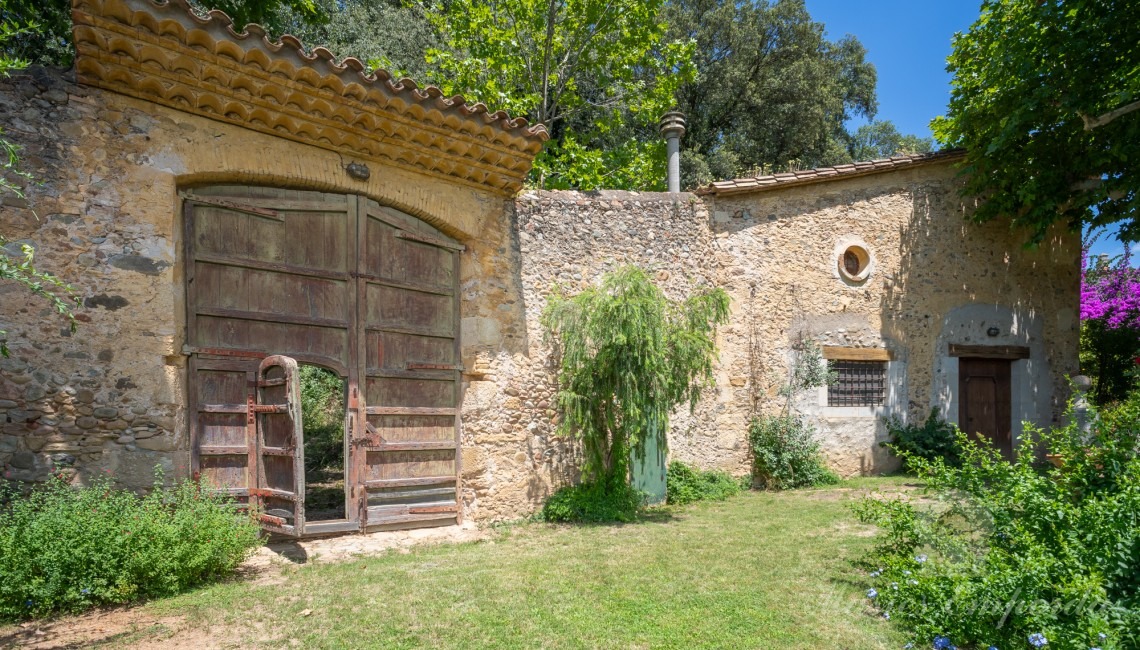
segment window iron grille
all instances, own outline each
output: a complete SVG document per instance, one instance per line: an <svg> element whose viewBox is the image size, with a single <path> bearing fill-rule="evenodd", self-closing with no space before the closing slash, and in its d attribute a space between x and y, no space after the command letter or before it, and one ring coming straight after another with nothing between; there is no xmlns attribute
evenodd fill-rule
<svg viewBox="0 0 1140 650"><path fill-rule="evenodd" d="M829 360L830 370L835 373L836 380L828 386L828 406L848 407L877 406L884 404L886 392L886 361L865 361Z"/></svg>

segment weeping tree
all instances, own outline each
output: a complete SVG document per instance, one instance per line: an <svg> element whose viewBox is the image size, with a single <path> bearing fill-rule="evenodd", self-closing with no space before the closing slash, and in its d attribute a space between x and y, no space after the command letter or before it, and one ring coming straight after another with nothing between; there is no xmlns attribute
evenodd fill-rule
<svg viewBox="0 0 1140 650"><path fill-rule="evenodd" d="M721 288L701 290L682 302L669 300L642 269L628 265L606 275L599 286L590 288L570 298L556 291L543 313L542 324L556 344L560 366L557 405L561 418L560 433L580 438L584 452L583 478L608 490L627 485L631 452L641 450L648 436L657 436L658 448L665 450L669 413L686 401L694 408L703 388L714 384L713 366L716 356L715 327L728 321L729 297Z"/></svg>

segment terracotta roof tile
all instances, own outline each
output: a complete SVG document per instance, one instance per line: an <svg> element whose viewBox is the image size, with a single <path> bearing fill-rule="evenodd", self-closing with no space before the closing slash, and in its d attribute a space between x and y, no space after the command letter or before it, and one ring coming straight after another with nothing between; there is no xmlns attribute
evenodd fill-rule
<svg viewBox="0 0 1140 650"><path fill-rule="evenodd" d="M960 149L951 149L933 153L905 155L826 167L715 182L696 191L699 195L724 195L750 191L758 191L781 187L827 181L890 171L902 168L958 160L964 156L964 151Z"/></svg>
<svg viewBox="0 0 1140 650"><path fill-rule="evenodd" d="M321 46L308 51L296 37L286 35L273 42L263 28L253 23L239 29L223 11L194 12L186 0L72 0L73 33L77 51L76 70L80 82L224 121L415 170L451 177L460 181L508 193L518 191L548 135L546 128L458 96L447 97L435 86L420 87L410 79L396 79L386 70L369 71L357 58L339 59Z"/></svg>

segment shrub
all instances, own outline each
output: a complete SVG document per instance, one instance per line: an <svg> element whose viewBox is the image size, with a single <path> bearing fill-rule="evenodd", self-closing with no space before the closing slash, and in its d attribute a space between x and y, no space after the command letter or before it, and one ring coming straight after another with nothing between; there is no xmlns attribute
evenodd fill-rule
<svg viewBox="0 0 1140 650"><path fill-rule="evenodd" d="M749 428L749 439L753 457L753 477L755 484L766 489L778 490L809 486L833 484L839 481L838 477L825 466L815 435L814 428L795 414L787 413L778 416L764 415L753 419Z"/></svg>
<svg viewBox="0 0 1140 650"><path fill-rule="evenodd" d="M714 470L705 471L693 468L681 462L675 461L669 464L667 470L667 503L680 505L705 500L724 500L739 493L744 487L740 479L735 478L727 472Z"/></svg>
<svg viewBox="0 0 1140 650"><path fill-rule="evenodd" d="M305 464L307 473L311 473L327 468L343 469L344 459L344 448L345 385L343 380L335 373L324 368L305 364L300 366L299 373L305 443Z"/></svg>
<svg viewBox="0 0 1140 650"><path fill-rule="evenodd" d="M950 466L960 466L960 460L956 443L956 427L941 418L936 406L922 425L906 424L894 417L887 418L885 422L890 439L890 443L880 443L892 449L901 458L903 470L910 471L910 458L919 458L929 461L941 458Z"/></svg>
<svg viewBox="0 0 1140 650"><path fill-rule="evenodd" d="M955 440L963 464L955 469L943 459L910 458L911 465L941 503L920 507L907 498L865 499L855 509L861 520L879 525L887 533L870 559L874 604L913 632L916 647L926 645L940 636L961 647L1029 648L1031 635L1043 635L1050 648L1086 650L1090 647L1140 649L1140 393L1120 406L1102 413L1087 436L1075 424L1046 431L1031 431L1013 464L1004 460L988 442L972 441L962 433ZM1045 447L1064 461L1060 468L1035 463L1031 435L1039 435Z"/></svg>
<svg viewBox="0 0 1140 650"><path fill-rule="evenodd" d="M555 492L545 503L541 513L542 519L548 522L595 523L631 522L636 520L645 505L645 498L643 494L627 484L615 482L607 488L598 483L586 483L565 487Z"/></svg>
<svg viewBox="0 0 1140 650"><path fill-rule="evenodd" d="M110 477L95 479L89 487L72 487L59 477L55 477L26 496L6 495L11 501L0 513L0 619L14 620L57 612L73 612L99 605L124 603L151 597L167 596L232 572L259 542L259 529L250 517L236 514L229 498L188 481L167 489L157 483L154 490L144 497L113 487Z"/></svg>

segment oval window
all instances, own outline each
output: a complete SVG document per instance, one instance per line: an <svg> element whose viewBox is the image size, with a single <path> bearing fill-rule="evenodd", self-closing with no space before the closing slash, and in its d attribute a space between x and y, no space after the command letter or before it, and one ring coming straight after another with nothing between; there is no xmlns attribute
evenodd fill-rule
<svg viewBox="0 0 1140 650"><path fill-rule="evenodd" d="M850 245L842 253L838 261L839 270L842 276L849 281L858 282L865 280L869 276L871 258L869 252L860 245Z"/></svg>

